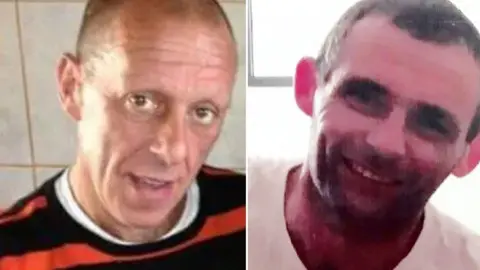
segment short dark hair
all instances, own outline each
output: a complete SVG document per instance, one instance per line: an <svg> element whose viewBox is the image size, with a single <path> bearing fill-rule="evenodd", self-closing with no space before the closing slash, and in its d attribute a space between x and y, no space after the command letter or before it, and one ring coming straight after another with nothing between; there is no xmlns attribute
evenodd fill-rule
<svg viewBox="0 0 480 270"><path fill-rule="evenodd" d="M343 42L348 34L356 23L367 16L375 14L384 15L389 17L394 25L410 34L415 39L433 43L446 45L457 44L466 46L478 63L480 63L480 34L473 24L454 4L447 0L363 0L358 2L346 11L328 35L317 57L316 62L320 80L324 79L334 66ZM471 142L479 132L480 126L480 102L468 131L466 138L467 142Z"/></svg>
<svg viewBox="0 0 480 270"><path fill-rule="evenodd" d="M121 10L129 1L133 2L138 0L89 0L86 5L83 15L79 32L77 37L76 48L76 56L79 60L81 64L85 65L90 59L102 51L103 47L109 45L113 40L112 32L114 27L113 21L118 18ZM150 0L148 3L159 20L168 20L173 18L185 21L195 19L199 22L206 23L213 26L225 27L228 31L232 40L235 40L231 24L225 12L217 0ZM87 70L87 76L93 72L92 70Z"/></svg>

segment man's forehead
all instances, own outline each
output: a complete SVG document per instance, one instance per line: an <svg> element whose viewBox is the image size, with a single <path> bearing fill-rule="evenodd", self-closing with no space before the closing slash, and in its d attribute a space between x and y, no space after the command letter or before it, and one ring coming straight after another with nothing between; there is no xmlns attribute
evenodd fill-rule
<svg viewBox="0 0 480 270"><path fill-rule="evenodd" d="M121 94L125 92L149 90L159 91L168 96L177 96L183 92L185 99L197 99L197 97L209 97L218 96L222 104L226 102L232 86L236 69L235 56L235 48L229 43L209 35L208 29L200 29L196 30L184 25L178 28L170 27L156 29L140 29L134 32L127 28L125 32L119 31L117 41L110 47L105 48L96 58L92 60L96 71L95 75L102 88L107 88L115 94Z"/></svg>
<svg viewBox="0 0 480 270"><path fill-rule="evenodd" d="M117 73L120 70L157 63L167 63L189 65L195 65L212 66L229 71L234 70L236 65L236 49L234 44L227 40L213 30L200 25L189 26L183 23L170 22L169 24L156 26L152 25L148 27L125 28L117 27L113 33L112 41L107 44L97 51L96 59L92 59L97 69L106 68L111 72Z"/></svg>
<svg viewBox="0 0 480 270"><path fill-rule="evenodd" d="M452 67L469 65L474 66L478 65L473 55L466 46L459 44L439 44L435 42L424 41L413 38L410 33L406 30L401 29L394 25L392 21L388 16L382 15L371 15L357 22L349 32L342 47L352 52L362 52L373 53L380 48L384 51L387 50L394 56L397 54L403 54L404 56L415 55L422 55L422 61L433 61L440 54L450 62ZM475 73L479 67L474 67L470 73Z"/></svg>
<svg viewBox="0 0 480 270"><path fill-rule="evenodd" d="M145 50L149 48L153 50L158 50L158 53L166 57L169 51L173 54L181 52L187 56L195 56L207 58L216 58L234 61L236 54L236 49L235 45L226 33L220 29L209 27L207 25L199 23L190 23L173 20L163 22L156 24L145 24L141 22L126 23L120 25L114 29L114 37L112 41L112 45L123 50L126 55L137 50Z"/></svg>
<svg viewBox="0 0 480 270"><path fill-rule="evenodd" d="M112 47L125 46L131 47L139 43L154 48L160 44L164 47L162 43L186 43L199 54L204 51L217 49L217 54L223 53L222 57L229 60L233 54L236 63L236 44L229 27L228 21L219 5L213 0L137 0L135 1L121 1L112 9L105 11L107 7L97 8L96 17L89 19L89 27L80 49L79 55L84 56L83 61L87 61L92 56L108 52Z"/></svg>

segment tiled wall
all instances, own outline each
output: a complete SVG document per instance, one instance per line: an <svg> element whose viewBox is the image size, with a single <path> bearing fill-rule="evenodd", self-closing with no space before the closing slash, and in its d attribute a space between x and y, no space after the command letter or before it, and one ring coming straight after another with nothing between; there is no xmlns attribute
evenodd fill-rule
<svg viewBox="0 0 480 270"><path fill-rule="evenodd" d="M48 0L42 1L15 1L0 1L0 177L0 209L21 196L29 192L46 178L71 162L75 154L75 125L62 111L57 100L54 72L56 63L62 52L73 50L78 28L85 1ZM226 121L224 130L207 162L213 165L241 170L245 169L245 3L241 1L226 1L222 3L232 22L239 47L239 72L234 94L231 112Z"/></svg>

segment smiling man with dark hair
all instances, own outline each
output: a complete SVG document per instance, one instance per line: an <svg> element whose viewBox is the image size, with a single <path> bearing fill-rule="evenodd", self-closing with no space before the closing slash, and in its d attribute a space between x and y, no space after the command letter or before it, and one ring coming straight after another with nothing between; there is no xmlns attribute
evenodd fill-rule
<svg viewBox="0 0 480 270"><path fill-rule="evenodd" d="M431 196L451 173L459 177L467 175L474 167L468 161L470 144L478 133L480 94L480 37L475 27L453 4L446 0L365 0L357 3L346 12L329 35L316 59L304 58L297 66L295 90L298 106L312 118L311 138L308 156L301 165L291 162L250 160L249 165L249 250L249 269L314 269L423 270L480 269L480 237L440 213L428 203Z"/></svg>
<svg viewBox="0 0 480 270"><path fill-rule="evenodd" d="M229 107L237 67L237 50L230 23L216 0L92 0L87 3L77 43L76 55L65 54L58 63L57 74L60 102L67 114L78 124L78 154L74 164L49 180L33 193L20 200L0 216L0 270L67 269L188 269L193 267L201 269L245 269L245 176L230 171L206 166L204 163L219 135Z"/></svg>

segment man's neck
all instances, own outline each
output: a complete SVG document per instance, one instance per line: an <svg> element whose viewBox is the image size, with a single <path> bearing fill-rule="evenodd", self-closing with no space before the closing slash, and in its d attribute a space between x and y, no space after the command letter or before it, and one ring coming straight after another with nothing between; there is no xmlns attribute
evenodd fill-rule
<svg viewBox="0 0 480 270"><path fill-rule="evenodd" d="M413 223L411 227L393 238L383 241L361 242L350 239L346 236L332 231L322 219L322 215L313 206L309 198L311 191L308 186L306 179L300 178L300 169L295 169L288 176L285 199L285 214L288 231L299 257L308 269L337 269L342 270L359 269L360 265L362 269L377 270L390 270L395 268L409 253L416 241L421 231L423 222L419 220Z"/></svg>
<svg viewBox="0 0 480 270"><path fill-rule="evenodd" d="M137 228L120 222L107 211L103 205L95 189L89 173L83 167L79 161L71 169L69 176L70 187L75 200L84 212L95 224L114 237L126 242L139 244L157 241L174 227L180 218L186 203L185 198L174 208L166 219L164 223L154 228Z"/></svg>

